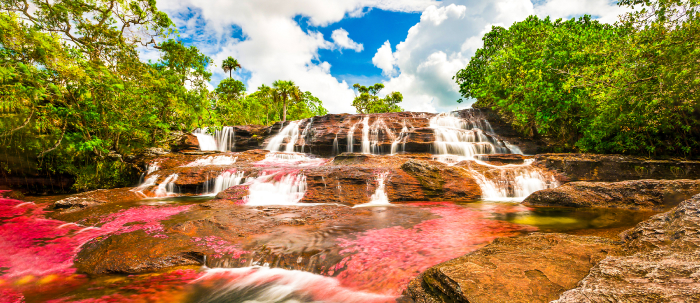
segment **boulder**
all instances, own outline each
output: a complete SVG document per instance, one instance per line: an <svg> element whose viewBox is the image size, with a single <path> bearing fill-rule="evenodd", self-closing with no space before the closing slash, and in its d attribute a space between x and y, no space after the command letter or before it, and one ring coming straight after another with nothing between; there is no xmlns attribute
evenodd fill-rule
<svg viewBox="0 0 700 303"><path fill-rule="evenodd" d="M655 160L638 157L618 155L578 154L540 154L535 156L537 164L548 169L556 171L566 176L571 181L589 181L614 182L628 180L653 179L700 179L700 161L678 160Z"/></svg>
<svg viewBox="0 0 700 303"><path fill-rule="evenodd" d="M541 190L534 193L527 197L522 203L527 206L554 206L622 208L641 210L661 210L670 208L700 192L700 180L636 180L634 181L612 182L576 182L568 183L556 188Z"/></svg>
<svg viewBox="0 0 700 303"><path fill-rule="evenodd" d="M565 290L575 287L576 283L588 274L590 268L605 257L618 251L618 247L610 240L597 237L586 237L557 234L534 233L527 236L495 239L491 244L464 256L433 266L409 283L404 295L410 297L417 303L428 302L548 302L559 297Z"/></svg>
<svg viewBox="0 0 700 303"><path fill-rule="evenodd" d="M623 248L626 254L618 256L610 256L598 263L582 281L573 289L563 293L556 303L581 302L700 302L700 194L683 202L671 211L657 215L622 234L622 238L625 242Z"/></svg>

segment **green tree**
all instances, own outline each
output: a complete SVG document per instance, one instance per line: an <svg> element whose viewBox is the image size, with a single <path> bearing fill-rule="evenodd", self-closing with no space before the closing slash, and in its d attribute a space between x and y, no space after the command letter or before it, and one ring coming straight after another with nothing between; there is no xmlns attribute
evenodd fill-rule
<svg viewBox="0 0 700 303"><path fill-rule="evenodd" d="M353 105L360 114L396 112L400 112L404 110L396 104L400 103L403 99L402 94L398 92L393 92L389 94L384 98L379 98L378 95L384 87L380 82L371 86L367 87L356 84L353 85L356 97L353 101Z"/></svg>
<svg viewBox="0 0 700 303"><path fill-rule="evenodd" d="M225 72L229 73L229 78L232 78L232 72L237 70L237 69L241 68L241 66L235 58L229 56L229 57L222 62L222 67L224 71Z"/></svg>
<svg viewBox="0 0 700 303"><path fill-rule="evenodd" d="M303 92L298 88L293 81L289 80L278 80L273 83L273 96L277 104L282 103L282 110L281 121L286 121L287 111L287 105L289 101L293 104L301 101L303 97Z"/></svg>

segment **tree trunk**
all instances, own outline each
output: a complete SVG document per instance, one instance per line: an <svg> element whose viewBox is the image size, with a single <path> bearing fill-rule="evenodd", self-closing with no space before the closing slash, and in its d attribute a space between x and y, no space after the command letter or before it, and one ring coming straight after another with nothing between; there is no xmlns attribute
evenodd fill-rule
<svg viewBox="0 0 700 303"><path fill-rule="evenodd" d="M286 111L287 109L286 104L286 100L284 100L283 105L283 115L282 120L283 122L286 121Z"/></svg>

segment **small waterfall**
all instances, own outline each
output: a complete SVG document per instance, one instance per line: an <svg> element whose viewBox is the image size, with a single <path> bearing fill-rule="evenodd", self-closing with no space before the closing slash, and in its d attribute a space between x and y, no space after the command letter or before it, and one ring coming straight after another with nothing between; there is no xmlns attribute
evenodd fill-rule
<svg viewBox="0 0 700 303"><path fill-rule="evenodd" d="M307 140L310 140L310 135L311 135L309 131L313 123L313 116L308 123L306 125L302 132L301 137L302 143L300 152L301 151L303 154Z"/></svg>
<svg viewBox="0 0 700 303"><path fill-rule="evenodd" d="M199 129L199 128L194 130L193 133L198 139L199 145L201 151L214 151L218 150L216 139L211 135L207 133L208 129L206 126L205 128Z"/></svg>
<svg viewBox="0 0 700 303"><path fill-rule="evenodd" d="M294 152L294 148L295 144L299 138L299 121L292 121L285 127L275 136L271 139L265 149L271 151L279 151ZM282 146L287 139L286 147L282 150Z"/></svg>
<svg viewBox="0 0 700 303"><path fill-rule="evenodd" d="M217 150L221 152L235 151L235 132L233 128L234 127L226 126L219 131L218 129L215 133L215 136L217 144Z"/></svg>
<svg viewBox="0 0 700 303"><path fill-rule="evenodd" d="M208 133L209 128L205 127L201 129L195 129L193 133L197 138L199 142L200 150L203 151L218 151L222 152L231 151L235 150L235 132L233 128L234 127L226 126L220 130L216 130L213 136Z"/></svg>
<svg viewBox="0 0 700 303"><path fill-rule="evenodd" d="M136 187L131 189L130 191L136 193L144 198L148 196L142 192L152 186L156 185L156 182L159 177L159 175L155 174L157 175L152 175L144 180L143 182Z"/></svg>
<svg viewBox="0 0 700 303"><path fill-rule="evenodd" d="M336 133L333 143L332 155L334 156L338 154L339 152L339 148L337 135Z"/></svg>
<svg viewBox="0 0 700 303"><path fill-rule="evenodd" d="M472 169L471 173L479 185L482 191L482 199L490 201L522 201L528 196L536 191L550 188L554 188L560 185L553 175L547 176L532 165L533 160L527 160L525 164L519 165L515 165L495 166L479 161L477 163L491 168L491 170L484 173Z"/></svg>
<svg viewBox="0 0 700 303"><path fill-rule="evenodd" d="M388 172L383 172L376 177L377 187L374 194L370 197L370 201L367 203L354 206L356 207L379 206L387 206L391 205L387 196L385 183L387 178L389 174Z"/></svg>
<svg viewBox="0 0 700 303"><path fill-rule="evenodd" d="M185 167L210 166L208 165L232 165L237 161L237 157L225 156L210 156L203 158L198 159L184 166Z"/></svg>
<svg viewBox="0 0 700 303"><path fill-rule="evenodd" d="M169 176L159 184L155 191L155 197L167 197L175 195L175 182L178 178L178 174L173 174Z"/></svg>
<svg viewBox="0 0 700 303"><path fill-rule="evenodd" d="M226 171L217 176L213 181L213 187L209 189L209 183L212 181L207 181L205 184L205 192L209 195L215 195L233 186L243 184L246 180L244 176L245 172L241 171Z"/></svg>
<svg viewBox="0 0 700 303"><path fill-rule="evenodd" d="M280 177L279 174L268 175L264 174L251 182L249 189L249 195L245 198L246 204L254 206L259 205L295 205L301 200L306 192L306 177L302 174L288 174Z"/></svg>
<svg viewBox="0 0 700 303"><path fill-rule="evenodd" d="M326 159L311 157L309 155L301 153L295 153L271 152L265 155L265 159L254 163L255 166L262 167L292 166L305 167L314 167L322 165L329 160Z"/></svg>
<svg viewBox="0 0 700 303"><path fill-rule="evenodd" d="M401 144L401 151L405 153L405 146L406 142L408 139L408 132L410 131L405 120L402 122L403 126L402 129L398 137L392 142L391 149L391 153L392 155L397 153L398 151L399 144ZM413 128L412 126L411 129Z"/></svg>
<svg viewBox="0 0 700 303"><path fill-rule="evenodd" d="M466 121L452 114L439 114L430 119L430 127L435 131L435 141L433 145L435 150L436 154L443 156L455 156L467 159L473 159L474 155L483 154L512 153L504 141L496 139L493 135L485 133L480 127L491 129L489 125L481 120L474 119Z"/></svg>
<svg viewBox="0 0 700 303"><path fill-rule="evenodd" d="M364 154L369 154L371 153L370 146L369 135L370 131L369 120L369 116L365 116L362 121L363 128L362 131L362 139L361 146L363 155Z"/></svg>
<svg viewBox="0 0 700 303"><path fill-rule="evenodd" d="M354 124L351 126L348 132L347 141L347 152L354 152L354 132L356 128L357 124L359 124L359 122Z"/></svg>
<svg viewBox="0 0 700 303"><path fill-rule="evenodd" d="M160 169L159 164L159 162L155 161L154 162L147 165L147 170L146 175L149 175L154 172Z"/></svg>

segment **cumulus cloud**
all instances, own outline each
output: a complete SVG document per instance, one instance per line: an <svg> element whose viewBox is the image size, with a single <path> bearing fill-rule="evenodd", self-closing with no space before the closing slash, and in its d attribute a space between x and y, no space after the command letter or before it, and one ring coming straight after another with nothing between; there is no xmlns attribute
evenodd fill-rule
<svg viewBox="0 0 700 303"><path fill-rule="evenodd" d="M617 7L613 2L605 0L585 0L579 1L549 0L535 4L528 0L497 0L493 1L447 0L438 5L429 7L423 11L420 22L410 29L405 40L397 45L396 50L390 56L382 46L377 52L374 58L393 58L392 71L395 67L399 72L385 82L386 87L385 92L402 91L404 98L403 107L408 110L423 111L450 111L469 104L459 104L455 101L460 98L459 88L452 78L459 70L465 67L478 48L483 46L482 36L495 25L506 27L531 15L538 15L542 17L549 15L555 18L566 18L590 14L604 22L614 22L625 10ZM388 62L378 59L372 62L383 71L387 69L388 64L380 66L379 62Z"/></svg>
<svg viewBox="0 0 700 303"><path fill-rule="evenodd" d="M393 54L390 42L387 40L377 51L372 59L372 63L377 67L381 69L383 74L386 76L392 76L396 73L395 68L396 61Z"/></svg>
<svg viewBox="0 0 700 303"><path fill-rule="evenodd" d="M342 28L340 28L333 31L331 37L338 49L349 49L353 50L360 53L363 49L363 44L358 43L349 38L349 33Z"/></svg>
<svg viewBox="0 0 700 303"><path fill-rule="evenodd" d="M530 0L498 0L488 1L466 0L305 0L288 1L274 0L239 1L221 0L199 1L193 0L158 0L158 7L168 13L178 26L185 27L180 35L192 41L219 66L214 67L214 83L226 76L220 67L221 61L230 55L237 58L244 68L234 76L244 80L251 92L262 84L269 84L278 79L294 80L301 89L311 91L322 100L331 113L355 112L351 105L354 94L349 84L331 75L332 66L319 58L319 50L349 49L361 52L365 46L352 40L345 29L334 30L328 42L319 32L303 30L293 18L305 16L313 26L327 26L348 17L359 17L370 9L404 12L422 12L420 22L411 28L393 52L388 41L377 50L371 62L387 77L385 92L400 91L405 96L402 106L408 110L425 111L442 111L455 109L459 93L452 77L459 69L464 68L475 51L482 45L481 36L494 25L507 26L532 14L568 17L590 14L606 22L613 22L624 10L617 7L610 0L585 0L577 1L555 0L536 1L536 6Z"/></svg>

